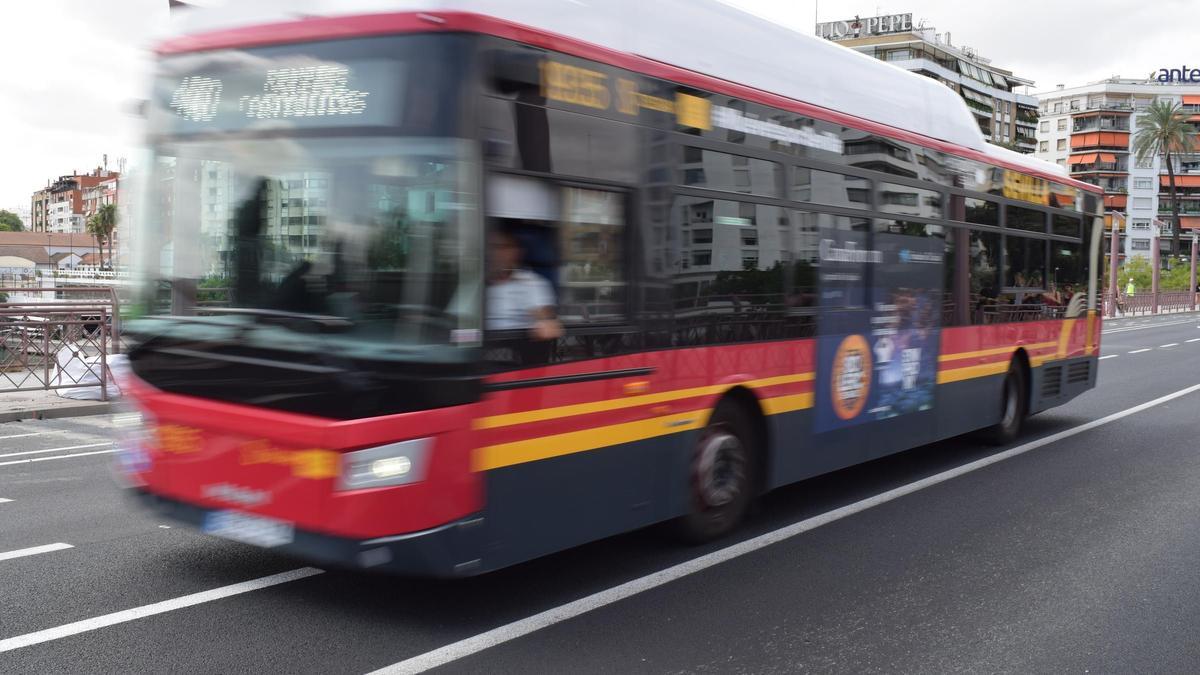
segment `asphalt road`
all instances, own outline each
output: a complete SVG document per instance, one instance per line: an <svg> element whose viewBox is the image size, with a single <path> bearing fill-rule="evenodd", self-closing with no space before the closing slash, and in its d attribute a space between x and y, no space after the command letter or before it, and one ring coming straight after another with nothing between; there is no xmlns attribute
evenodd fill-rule
<svg viewBox="0 0 1200 675"><path fill-rule="evenodd" d="M1031 421L1025 437L1009 448L989 448L970 438L953 439L773 492L740 536L702 548L681 548L652 527L479 578L453 582L416 581L314 569L286 557L169 526L126 504L109 471L113 416L0 424L0 672L145 672L364 673L391 666L394 673L441 663L443 672L864 672L1195 672L1200 661L1200 447L1195 419L1200 415L1200 390L1129 413L1131 409L1200 384L1200 315L1175 315L1106 323L1099 388ZM1103 425L1078 428L1112 415Z"/></svg>

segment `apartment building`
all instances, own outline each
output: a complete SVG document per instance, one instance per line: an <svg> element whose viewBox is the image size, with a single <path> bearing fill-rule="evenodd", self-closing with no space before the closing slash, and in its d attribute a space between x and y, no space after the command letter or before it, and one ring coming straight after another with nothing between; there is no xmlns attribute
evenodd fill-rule
<svg viewBox="0 0 1200 675"><path fill-rule="evenodd" d="M34 192L31 199L31 231L69 233L85 233L87 219L103 204L117 202L119 173L102 168L97 168L91 172L83 174L77 172L48 181L46 187Z"/></svg>
<svg viewBox="0 0 1200 675"><path fill-rule="evenodd" d="M950 32L938 33L935 28L913 23L910 13L820 23L817 27L817 35L902 68L937 80L959 93L974 114L984 137L993 143L1026 153L1034 153L1038 111L1038 98L1016 90L1032 86L1035 82L998 67L969 47L952 45Z"/></svg>
<svg viewBox="0 0 1200 675"><path fill-rule="evenodd" d="M1040 110L1036 156L1068 168L1072 177L1103 187L1105 208L1121 223L1127 223L1122 239L1122 255L1150 257L1155 230L1160 234L1160 251L1168 252L1171 229L1167 170L1160 157L1155 157L1139 164L1133 154L1133 137L1140 114L1158 98L1180 103L1196 124L1200 126L1200 84L1182 83L1161 83L1155 80L1112 78L1107 80L1075 87L1060 86L1051 91L1038 94ZM1200 231L1200 153L1175 158L1176 185L1181 201L1182 248L1185 252L1191 249L1189 231Z"/></svg>

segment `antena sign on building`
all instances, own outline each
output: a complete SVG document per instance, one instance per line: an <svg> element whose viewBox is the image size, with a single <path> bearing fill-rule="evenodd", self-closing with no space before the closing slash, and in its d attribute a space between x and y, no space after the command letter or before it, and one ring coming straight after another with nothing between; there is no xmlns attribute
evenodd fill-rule
<svg viewBox="0 0 1200 675"><path fill-rule="evenodd" d="M912 13L906 13L862 18L856 17L850 20L826 22L817 24L817 36L833 40L906 32L912 31Z"/></svg>

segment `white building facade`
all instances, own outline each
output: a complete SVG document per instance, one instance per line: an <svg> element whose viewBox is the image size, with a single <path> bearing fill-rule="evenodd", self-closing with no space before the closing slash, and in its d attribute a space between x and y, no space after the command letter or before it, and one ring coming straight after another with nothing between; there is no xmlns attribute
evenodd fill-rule
<svg viewBox="0 0 1200 675"><path fill-rule="evenodd" d="M1108 80L1070 88L1064 87L1038 94L1040 109L1036 156L1068 169L1073 177L1105 188L1105 209L1125 226L1122 247L1124 256L1150 257L1153 237L1158 230L1161 251L1168 252L1172 226L1165 165L1158 156L1140 164L1133 155L1133 141L1139 116L1156 100L1167 100L1181 105L1196 125L1200 125L1200 84L1162 83L1154 81L1113 78ZM1175 159L1182 231L1181 244L1185 252L1190 244L1190 232L1200 230L1200 154L1191 154Z"/></svg>

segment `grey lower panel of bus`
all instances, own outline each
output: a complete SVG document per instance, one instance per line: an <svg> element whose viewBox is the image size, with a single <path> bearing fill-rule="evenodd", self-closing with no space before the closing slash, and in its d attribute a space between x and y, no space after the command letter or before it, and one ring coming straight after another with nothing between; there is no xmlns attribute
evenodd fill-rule
<svg viewBox="0 0 1200 675"><path fill-rule="evenodd" d="M483 569L495 569L679 516L687 509L690 454L699 432L693 431L487 471ZM812 434L813 413L807 410L768 417L768 432L774 440L767 485L771 489L998 423L1004 374L939 385L936 412L922 413L821 434ZM1036 412L1065 402L1095 385L1096 357L1059 361L1031 370L1030 411ZM778 439L797 439L793 446Z"/></svg>

